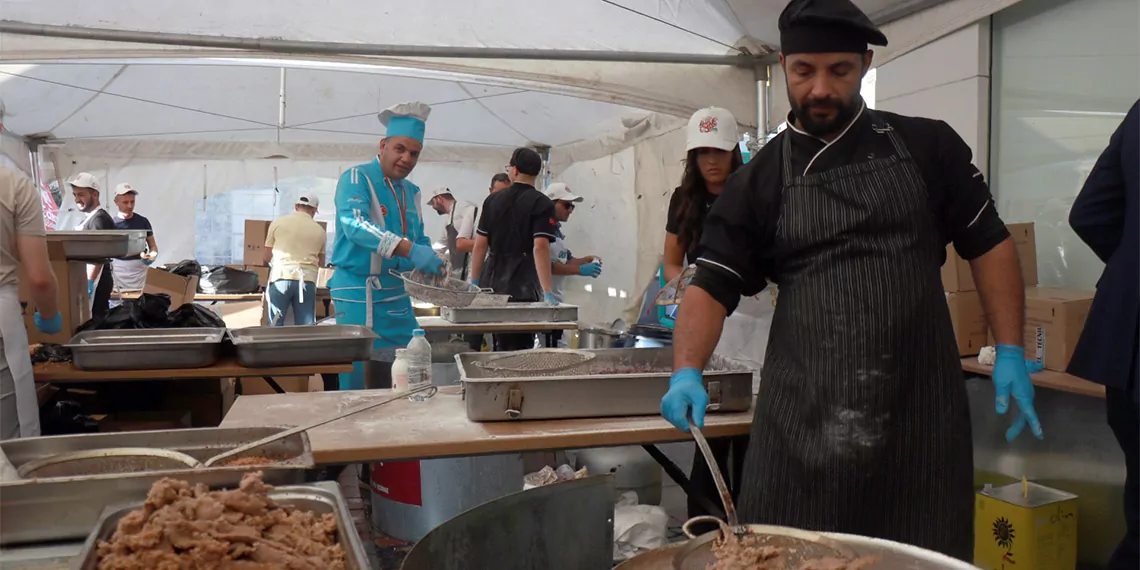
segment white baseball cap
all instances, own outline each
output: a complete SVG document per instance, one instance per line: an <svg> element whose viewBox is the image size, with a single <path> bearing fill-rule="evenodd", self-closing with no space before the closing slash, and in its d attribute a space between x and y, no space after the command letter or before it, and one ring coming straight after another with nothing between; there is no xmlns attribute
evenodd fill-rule
<svg viewBox="0 0 1140 570"><path fill-rule="evenodd" d="M85 172L81 172L68 181L67 183L74 187L84 188L88 188L96 191L100 191L100 186L96 177L89 173Z"/></svg>
<svg viewBox="0 0 1140 570"><path fill-rule="evenodd" d="M431 202L430 201L436 197L443 195L452 195L451 191L448 187L440 185L442 186L437 186L427 193L427 201Z"/></svg>
<svg viewBox="0 0 1140 570"><path fill-rule="evenodd" d="M740 139L735 118L728 110L717 107L710 107L699 110L693 114L688 123L686 130L687 139L686 144L686 151L701 148L713 148L725 151L730 151L739 144Z"/></svg>
<svg viewBox="0 0 1140 570"><path fill-rule="evenodd" d="M137 190L133 188L130 184L126 183L122 183L116 186L115 195L118 196L128 194L138 194Z"/></svg>
<svg viewBox="0 0 1140 570"><path fill-rule="evenodd" d="M545 195L553 201L560 201L576 203L583 202L583 198L572 193L568 185L564 183L553 183L548 186L545 191Z"/></svg>
<svg viewBox="0 0 1140 570"><path fill-rule="evenodd" d="M295 205L307 206L315 208L319 208L319 198L315 194L309 193L303 193L296 199Z"/></svg>

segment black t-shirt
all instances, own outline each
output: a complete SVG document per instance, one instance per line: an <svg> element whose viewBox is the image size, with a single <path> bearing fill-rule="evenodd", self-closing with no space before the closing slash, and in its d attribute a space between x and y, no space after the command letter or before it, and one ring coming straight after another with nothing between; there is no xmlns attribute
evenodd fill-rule
<svg viewBox="0 0 1140 570"><path fill-rule="evenodd" d="M138 214L134 214L129 218L114 218L114 228L120 230L146 230L148 237L153 236L153 229L151 224L147 218Z"/></svg>
<svg viewBox="0 0 1140 570"><path fill-rule="evenodd" d="M496 255L518 255L529 254L533 251L534 239L541 237L553 242L556 236L557 221L555 217L554 202L532 186L527 184L516 183L511 186L487 197L483 204L482 213L476 232L489 240L489 253Z"/></svg>
<svg viewBox="0 0 1140 570"><path fill-rule="evenodd" d="M95 214L86 219L81 228L82 231L95 230L115 230L116 226L110 214L104 209L100 208Z"/></svg>
<svg viewBox="0 0 1140 570"><path fill-rule="evenodd" d="M693 239L689 244L680 244L685 248L686 258L693 258L698 247L707 214L716 200L717 196L706 192L699 205L700 212ZM679 186L674 191L670 199L666 224L666 231L674 235L680 236L681 232L682 206L681 190Z"/></svg>
<svg viewBox="0 0 1140 570"><path fill-rule="evenodd" d="M775 235L781 207L783 156L783 137L791 137L791 164L795 174L817 173L874 159L874 151L882 146L882 139L872 127L870 113L864 112L844 135L829 145L821 140L788 128L762 148L756 157L730 177L720 198L707 216L698 264L700 268L694 280L730 310L735 308L741 293L751 295L761 291L768 281L779 282L779 263ZM907 117L881 111L873 111L901 135L925 183L932 222L936 224L943 245L952 242L959 255L968 261L981 256L1010 236L997 211L983 175L973 164L971 149L946 122L923 118Z"/></svg>

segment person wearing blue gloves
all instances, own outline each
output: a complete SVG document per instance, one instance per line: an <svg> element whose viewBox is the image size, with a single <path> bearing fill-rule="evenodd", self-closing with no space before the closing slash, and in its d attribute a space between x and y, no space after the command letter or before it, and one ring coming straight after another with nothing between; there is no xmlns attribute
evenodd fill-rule
<svg viewBox="0 0 1140 570"><path fill-rule="evenodd" d="M1087 320L1068 367L1068 373L1105 386L1107 421L1123 453L1125 461L1124 509L1127 532L1109 561L1108 570L1134 570L1140 567L1140 386L1140 225L1140 100L1130 108L1087 178L1070 211L1069 220L1073 230L1105 264Z"/></svg>
<svg viewBox="0 0 1140 570"><path fill-rule="evenodd" d="M552 283L554 296L559 303L565 302L564 286L567 276L580 276L596 279L602 274L602 262L599 257L592 255L581 257L575 257L566 245L561 225L566 222L577 206L583 202L584 198L573 194L565 183L552 183L546 189L544 194L555 203L556 237L550 248L552 264ZM563 330L546 334L548 347L567 347L563 337Z"/></svg>
<svg viewBox="0 0 1140 570"><path fill-rule="evenodd" d="M737 503L741 522L864 535L915 545L968 561L973 559L974 499L971 423L965 383L940 276L948 241L970 264L1000 355L993 372L998 413L1014 409L1013 426L1024 420L1035 436L1042 437L1021 342L1024 322L1024 292L1017 252L967 144L944 122L867 109L858 91L873 58L868 45L886 45L887 38L851 0L791 0L779 18L781 59L791 108L787 127L732 176L705 220L694 276L681 304L674 334L674 373L661 404L662 415L680 429L703 424L707 396L701 375L720 337L725 318L735 310L742 296L759 294L769 281L780 284Z"/></svg>
<svg viewBox="0 0 1140 570"><path fill-rule="evenodd" d="M44 334L56 334L62 331L62 315L58 309L57 282L49 262L40 193L29 179L16 171L0 166L0 440L40 436L39 407L34 384L33 371L28 354L29 341L19 294L19 276L21 269L27 280L26 286L34 306L33 324Z"/></svg>
<svg viewBox="0 0 1140 570"><path fill-rule="evenodd" d="M534 185L543 165L541 156L533 148L515 148L506 171L514 184L485 198L477 228L471 268L472 283L492 289L496 294L510 294L510 302L532 303L541 301L552 306L559 305L553 290L551 255L551 244L556 238L557 221L553 201L537 190ZM496 351L524 350L534 347L533 334L494 334L494 347Z"/></svg>
<svg viewBox="0 0 1140 570"><path fill-rule="evenodd" d="M387 129L378 154L372 161L349 169L340 176L335 193L336 218L332 262L336 269L329 281L330 295L336 307L338 324L366 325L380 337L374 342L373 360L388 364L388 377L396 349L404 347L411 341L412 331L419 327L401 279L391 274L416 270L433 275L442 275L445 263L432 249L419 209L419 187L407 180L417 163L422 149L430 107L420 101L394 105L379 114L379 120ZM352 373L340 374L340 390L365 389L364 362L356 362ZM385 384L383 370L376 376L378 384Z"/></svg>

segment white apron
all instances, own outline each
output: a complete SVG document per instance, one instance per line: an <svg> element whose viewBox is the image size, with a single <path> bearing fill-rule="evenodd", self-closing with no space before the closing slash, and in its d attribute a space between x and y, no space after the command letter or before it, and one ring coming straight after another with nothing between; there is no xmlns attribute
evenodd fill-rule
<svg viewBox="0 0 1140 570"><path fill-rule="evenodd" d="M131 259L129 260L117 259L112 260L114 284L117 291L141 291L145 285L147 270L147 265L140 259Z"/></svg>
<svg viewBox="0 0 1140 570"><path fill-rule="evenodd" d="M0 287L0 340L3 344L5 360L14 383L14 392L10 394L0 394L0 398L15 398L20 432L20 437L36 437L40 435L39 407L34 384L33 371L28 351L29 345L18 294L18 286L9 284ZM9 418L2 418L5 423L11 422Z"/></svg>

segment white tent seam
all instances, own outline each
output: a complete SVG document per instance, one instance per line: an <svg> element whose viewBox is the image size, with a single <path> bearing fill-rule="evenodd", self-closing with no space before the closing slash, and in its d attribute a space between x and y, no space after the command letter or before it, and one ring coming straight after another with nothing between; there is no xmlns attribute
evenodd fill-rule
<svg viewBox="0 0 1140 570"><path fill-rule="evenodd" d="M47 131L53 132L59 129L61 125L71 119L85 108L98 97L106 91L126 70L130 64L125 64L120 66L118 70L96 91L81 104L74 109L70 114L60 120Z"/></svg>

